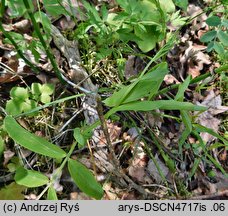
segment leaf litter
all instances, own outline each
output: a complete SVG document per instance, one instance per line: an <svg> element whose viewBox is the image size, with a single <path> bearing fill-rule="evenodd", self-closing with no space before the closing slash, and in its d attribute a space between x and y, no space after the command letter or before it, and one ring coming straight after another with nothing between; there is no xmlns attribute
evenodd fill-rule
<svg viewBox="0 0 228 216"><path fill-rule="evenodd" d="M111 141L115 148L115 152L124 168L124 172L140 185L148 186L154 184L158 193L162 194L162 199L167 197L167 190L159 188L163 181L153 160L149 158L145 148L147 144L140 134L141 133L149 137L145 124L148 123L149 127L153 129L157 129L156 133L163 142L165 149L175 156L180 134L184 130L184 126L161 116L170 115L178 116L176 112L167 113L157 109L154 113L149 113L143 116L143 122L139 123L140 129L130 126L123 121L108 121L107 125ZM208 31L208 27L205 22L207 18L206 13L193 19L189 29L182 32L183 36L180 39L180 44L175 46L168 54L167 59L171 73L165 76L164 81L165 86L182 83L189 74L195 78L205 73L208 68L211 71L219 66L215 66L214 59L206 51L206 46L200 42L201 36ZM0 46L1 52L0 61L7 66L1 64L0 85L0 95L2 98L2 92L6 89L5 85L27 82L28 76L43 83L49 82L53 78L52 67L46 56L42 50L38 50L40 57L40 62L35 64L42 69L42 73L36 74L29 68L24 63L21 59L16 57L12 45L6 45L1 34L0 41ZM73 157L77 158L96 174L97 179L102 179L99 181L105 181L112 177L110 174L114 171L114 167L110 160L110 154L104 146L106 139L103 132L100 129L96 137L91 143L92 154L94 158L92 159L86 148L78 153L76 151ZM208 90L204 91L199 100L197 93L189 94L192 100L198 105L208 106L208 110L197 116L197 122L204 126L209 128L219 134L222 120L219 115L228 112L228 107L223 105L223 99L215 86ZM220 193L228 190L228 183L218 170L216 173L217 179L216 183L210 182L199 174L195 174L197 189L192 190L193 194L197 195L198 197L215 193ZM105 199L136 199L141 198L123 181L115 178L110 182L106 182L103 187L106 192ZM127 81L137 76L145 67L147 62L141 57L130 54L125 57L124 77ZM25 40L29 43L34 39L30 34L31 23L26 18L13 23L9 19L9 24L4 26L9 31L13 31L22 33ZM157 149L153 147L156 162L168 182L177 181L172 175L161 155L157 153ZM71 18L66 15L56 21L56 25L63 31L72 30L75 26ZM90 199L83 194L75 186L69 187L67 193L69 199ZM56 58L58 65L69 70L69 67L65 59L56 47L51 47ZM59 188L59 194L63 194L62 185L71 185L71 181L67 176L68 174L64 172L61 178L56 183L55 187ZM193 4L189 4L186 16L192 17L203 12L201 8ZM206 144L212 144L217 141L215 137L207 133L201 132L200 136ZM218 161L227 163L227 150L218 152L214 151ZM15 153L10 151L9 148L4 153L4 166L7 166ZM185 157L185 164L182 168L178 167L178 171L182 169L189 173L187 161L193 166L192 154ZM17 197L21 198L23 188L12 184L8 186L10 190L17 190ZM33 53L27 51L26 55L33 63L35 58ZM37 199L36 195L32 193L24 196L27 199ZM200 163L201 171L206 172L206 164ZM195 138L190 136L188 140L190 144L195 144ZM13 73L7 72L7 67L12 68ZM77 1L72 0L73 4L78 8ZM70 115L74 112L68 108L67 111ZM132 117L139 120L137 115L132 114ZM175 26L170 26L170 30L175 30ZM115 1L106 1L108 2L115 5ZM176 190L170 186L169 190ZM184 176L179 175L185 181ZM121 187L125 184L125 188Z"/></svg>

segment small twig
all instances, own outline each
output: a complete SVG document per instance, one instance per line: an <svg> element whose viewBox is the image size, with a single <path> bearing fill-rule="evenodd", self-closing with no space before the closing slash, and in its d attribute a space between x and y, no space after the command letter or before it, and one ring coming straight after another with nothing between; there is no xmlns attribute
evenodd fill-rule
<svg viewBox="0 0 228 216"><path fill-rule="evenodd" d="M110 137L108 130L108 129L105 118L103 114L103 109L100 96L99 94L96 95L97 109L98 115L101 123L101 127L104 133L104 137L105 136L108 149L111 155L111 160L113 161L115 168L119 170L119 162L115 154L114 149L111 142Z"/></svg>
<svg viewBox="0 0 228 216"><path fill-rule="evenodd" d="M91 157L91 161L93 166L94 174L97 178L97 172L96 168L95 161L92 149L88 140L87 139L87 144Z"/></svg>
<svg viewBox="0 0 228 216"><path fill-rule="evenodd" d="M88 95L91 94L95 94L95 92L90 91L80 86L80 84L76 84L68 79L62 74L61 75L62 79L65 81L74 88L75 88L84 93ZM89 77L85 78L88 79L88 78Z"/></svg>
<svg viewBox="0 0 228 216"><path fill-rule="evenodd" d="M96 95L97 109L98 115L101 123L101 127L104 133L105 139L106 139L107 147L111 155L111 160L113 163L115 169L113 171L114 174L119 177L124 179L129 185L143 195L144 199L148 197L150 193L146 191L145 190L142 186L138 185L128 176L123 172L120 166L119 161L116 156L115 153L113 146L111 142L110 137L108 130L108 129L104 115L103 109L100 96L99 94Z"/></svg>

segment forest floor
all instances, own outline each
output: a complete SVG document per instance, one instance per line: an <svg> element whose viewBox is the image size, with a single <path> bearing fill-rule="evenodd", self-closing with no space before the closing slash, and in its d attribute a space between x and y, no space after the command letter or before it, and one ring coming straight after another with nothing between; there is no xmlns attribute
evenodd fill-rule
<svg viewBox="0 0 228 216"><path fill-rule="evenodd" d="M49 178L60 168L61 161L40 153L39 148L33 150L32 145L27 148L22 137L21 128L16 131L7 127L5 119L7 115L13 116L19 125L37 137L41 137L56 145L68 153L76 139L77 143L70 158L85 166L103 188L102 199L108 200L129 199L228 199L228 123L227 119L228 103L227 91L228 87L227 69L228 57L228 34L227 1L184 1L188 5L169 4L166 9L162 8L165 24L155 28L150 19L139 25L137 9L133 4L140 4L136 0L129 6L114 0L94 1L62 1L63 5L52 5L46 1L33 1L34 16L41 35L37 33L30 14L26 14L27 8L14 6L8 1L1 19L0 40L0 199L52 199L51 190L49 195L44 193L46 186L30 185L18 178L21 166L27 170L32 170ZM88 186L76 182L69 167L64 166L51 188L55 191L54 198L76 200L91 199L90 192L86 193ZM118 15L121 22L126 22L124 28L113 31L110 26L117 28L117 19L109 17ZM148 34L146 38L137 33L144 31ZM126 14L133 10L130 21ZM202 105L206 110L199 110ZM71 7L65 2L71 2ZM157 35L159 31L164 36ZM44 39L44 45L40 37Z"/></svg>

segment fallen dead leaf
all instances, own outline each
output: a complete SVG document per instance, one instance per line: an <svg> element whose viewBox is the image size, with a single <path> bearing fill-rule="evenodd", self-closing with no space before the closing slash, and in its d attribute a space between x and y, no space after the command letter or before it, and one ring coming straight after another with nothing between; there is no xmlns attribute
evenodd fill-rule
<svg viewBox="0 0 228 216"><path fill-rule="evenodd" d="M8 150L4 151L4 159L3 166L6 166L10 160L15 154L16 153L11 151L11 150Z"/></svg>
<svg viewBox="0 0 228 216"><path fill-rule="evenodd" d="M150 159L147 166L147 171L152 178L154 179L157 184L159 184L163 182L163 180L159 172L158 171L156 166L152 159ZM163 174L167 179L168 180L169 180L169 176L168 178L170 172L169 171L169 170L165 164L160 160L157 154L155 155L155 159Z"/></svg>
<svg viewBox="0 0 228 216"><path fill-rule="evenodd" d="M217 134L219 127L219 125L221 122L222 121L215 117L215 115L228 111L228 106L222 106L222 100L220 95L216 95L213 89L209 91L207 96L204 99L202 103L200 103L198 102L199 105L207 106L209 109L201 114L199 116L197 120L200 124L215 131ZM201 132L201 136L205 143L206 142L212 142L215 138L215 137L207 133L203 132L202 134Z"/></svg>

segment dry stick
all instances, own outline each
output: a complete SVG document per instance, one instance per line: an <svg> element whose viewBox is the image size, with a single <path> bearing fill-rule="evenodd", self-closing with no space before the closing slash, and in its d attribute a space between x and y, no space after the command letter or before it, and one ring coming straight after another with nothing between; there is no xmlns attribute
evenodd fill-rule
<svg viewBox="0 0 228 216"><path fill-rule="evenodd" d="M124 178L126 182L128 182L131 186L133 188L142 194L144 198L147 198L149 196L149 192L146 191L142 186L138 185L129 177L124 173L123 172L121 168L118 160L115 154L114 149L111 142L110 137L108 130L108 129L104 115L103 109L101 101L101 98L99 94L97 94L96 97L97 106L97 110L101 125L102 130L103 130L107 145L107 147L111 155L111 160L113 163L115 169L114 172L118 177L120 177Z"/></svg>
<svg viewBox="0 0 228 216"><path fill-rule="evenodd" d="M109 134L108 129L105 118L103 114L103 112L104 114L102 105L101 100L101 98L99 94L96 95L97 109L98 115L101 123L101 127L104 133L104 137L105 136L108 149L111 155L111 159L113 162L116 169L119 170L119 166L120 167L118 159L116 157L113 146L112 145Z"/></svg>

